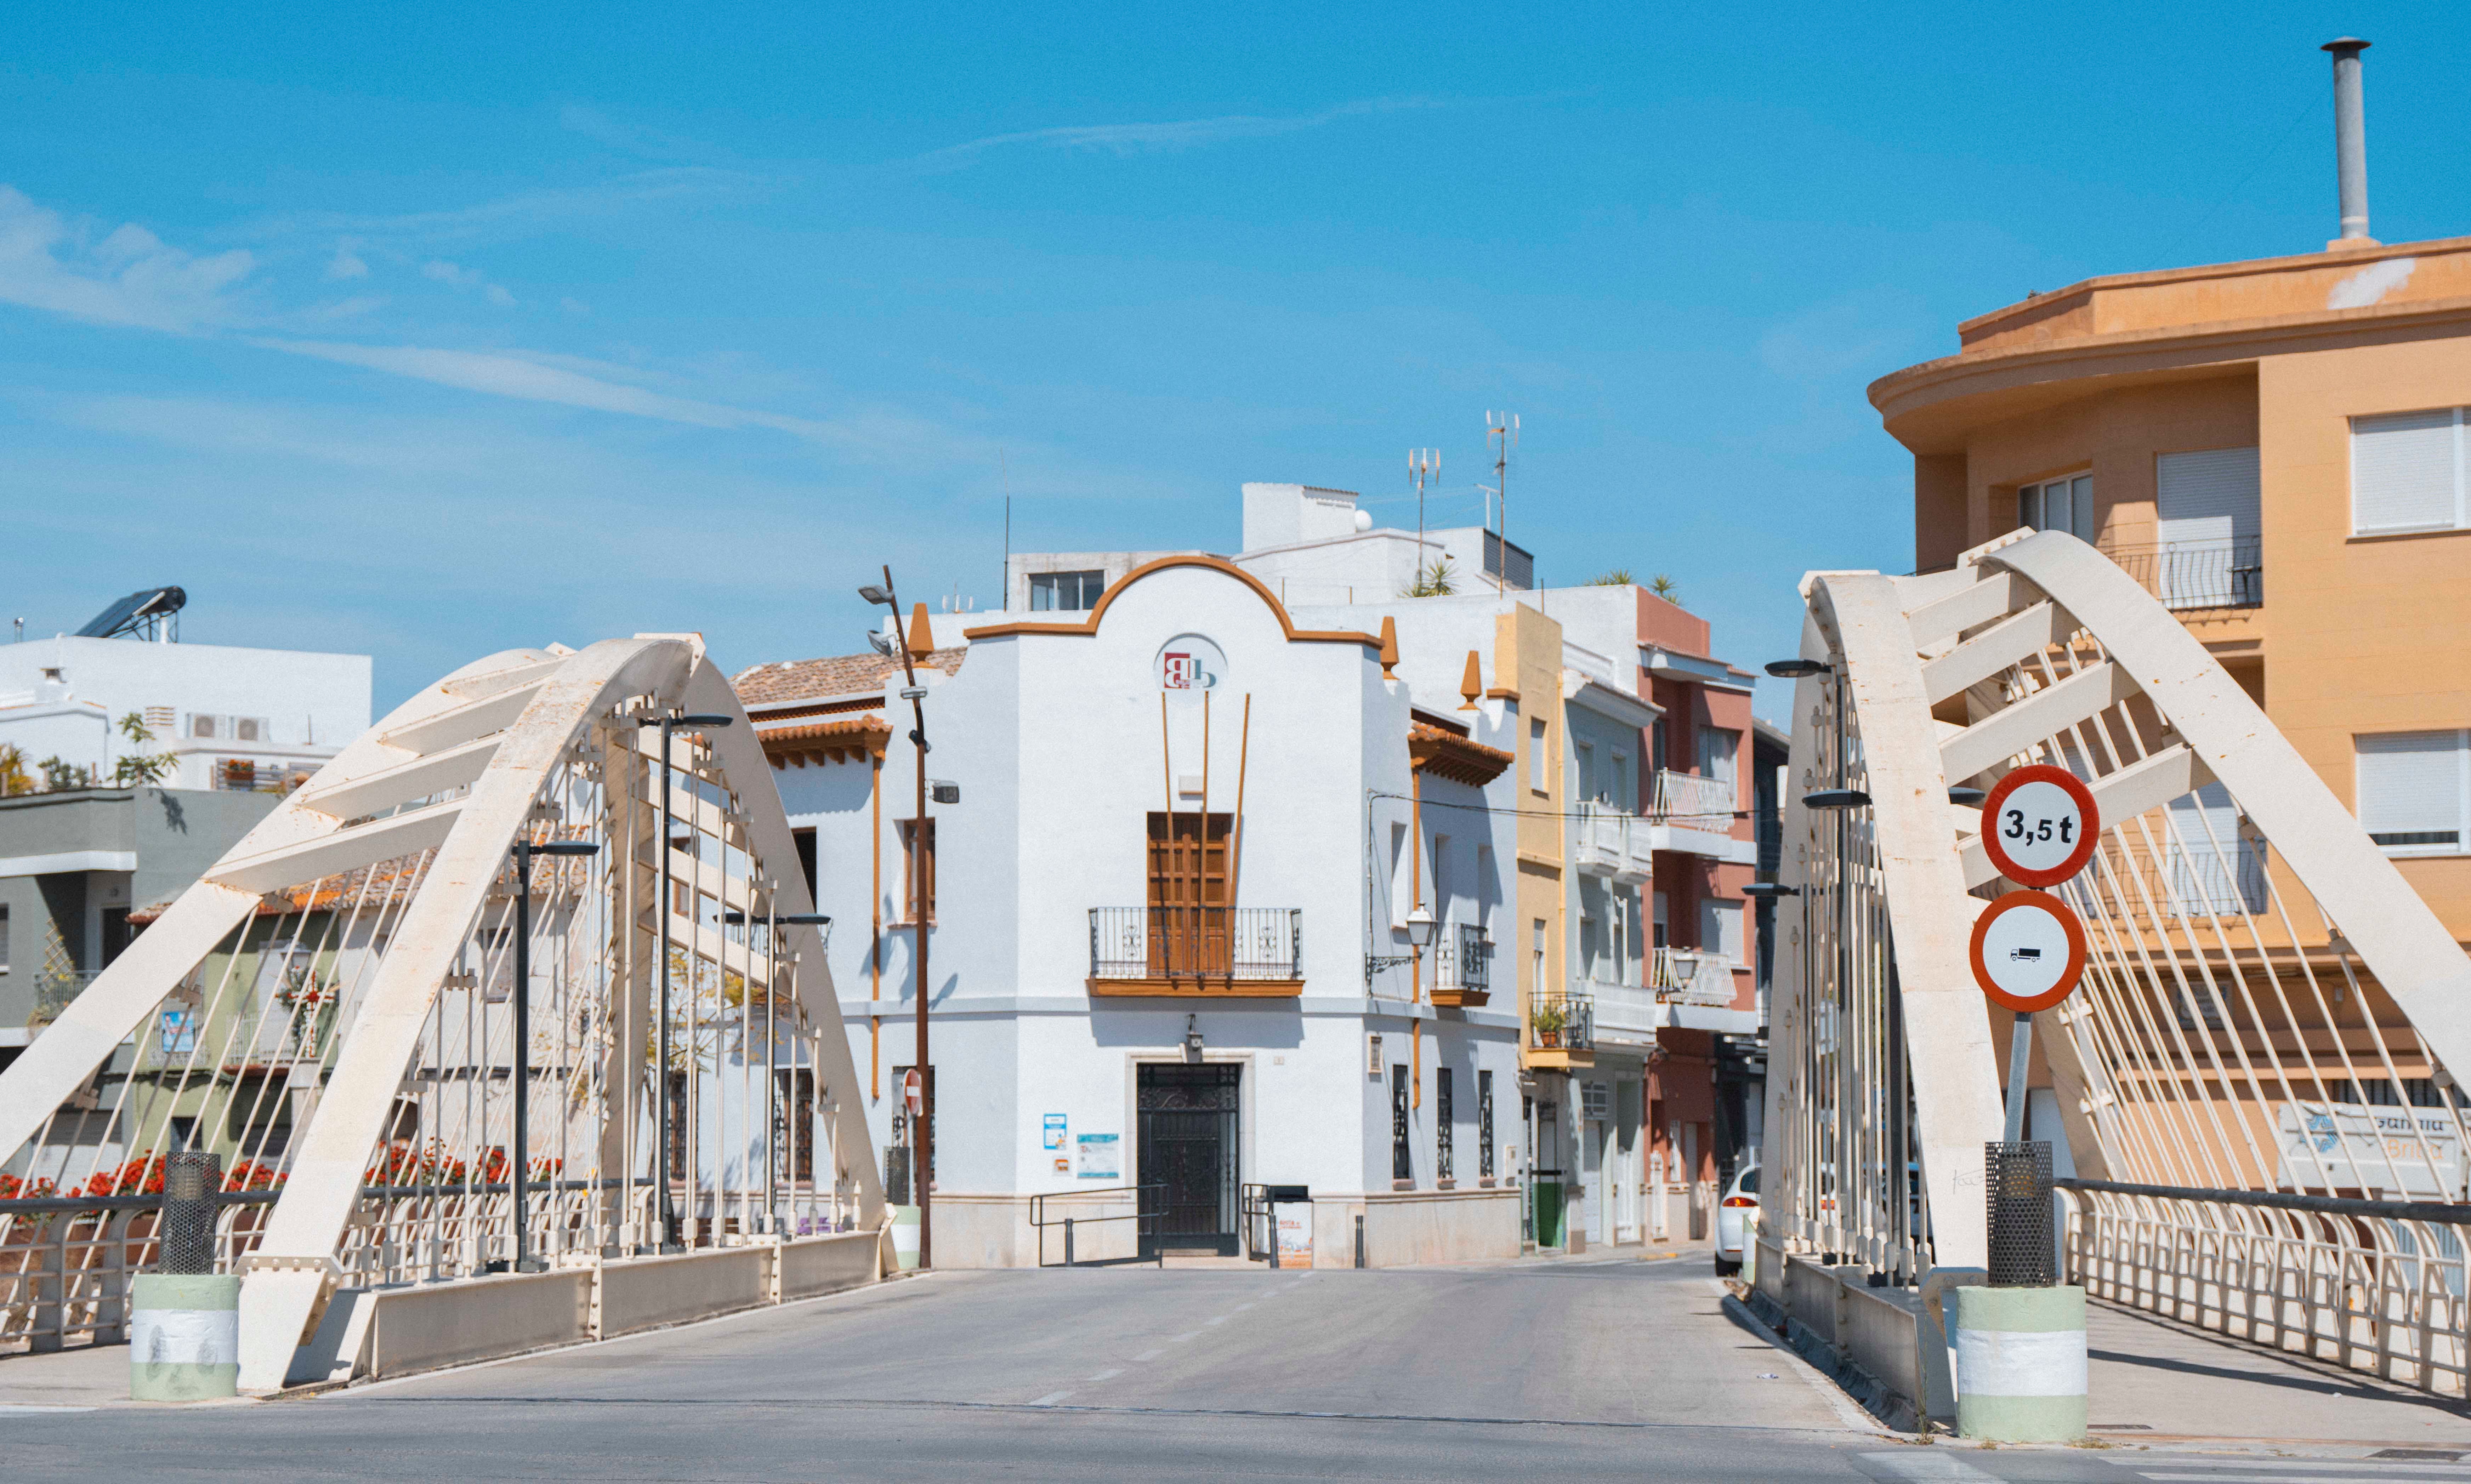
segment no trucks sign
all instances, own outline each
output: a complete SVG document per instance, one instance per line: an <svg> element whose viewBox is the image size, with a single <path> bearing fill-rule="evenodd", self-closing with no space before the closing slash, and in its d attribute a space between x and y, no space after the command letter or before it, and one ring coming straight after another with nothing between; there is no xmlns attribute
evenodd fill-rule
<svg viewBox="0 0 2471 1484"><path fill-rule="evenodd" d="M1991 1001L2022 1015L2060 1004L2079 983L2086 957L2085 937L2079 916L2061 900L2038 891L2018 891L2001 897L1982 913L1971 936L1969 959L1977 983Z"/></svg>

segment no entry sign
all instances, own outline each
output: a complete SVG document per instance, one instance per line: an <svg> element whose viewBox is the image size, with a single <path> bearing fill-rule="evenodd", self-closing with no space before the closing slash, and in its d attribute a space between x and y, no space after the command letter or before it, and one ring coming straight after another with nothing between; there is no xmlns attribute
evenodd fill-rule
<svg viewBox="0 0 2471 1484"><path fill-rule="evenodd" d="M2004 895L1985 910L1977 920L1970 941L1970 963L1978 985L1992 1002L2024 1015L2059 1004L2077 985L2087 957L2083 929L2075 912L2058 898L2037 891L2019 891Z"/></svg>
<svg viewBox="0 0 2471 1484"><path fill-rule="evenodd" d="M2000 874L2026 887L2051 887L2075 875L2089 862L2101 826L2096 803L2086 784L2065 770L2048 765L2030 765L2008 774L1989 792L1983 807L1982 840L1987 854Z"/></svg>

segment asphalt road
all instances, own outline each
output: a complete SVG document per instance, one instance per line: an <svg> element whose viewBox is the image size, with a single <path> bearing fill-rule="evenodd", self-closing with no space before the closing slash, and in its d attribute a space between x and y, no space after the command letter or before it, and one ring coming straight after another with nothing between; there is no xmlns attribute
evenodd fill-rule
<svg viewBox="0 0 2471 1484"><path fill-rule="evenodd" d="M1722 1291L1702 1263L1621 1260L1478 1268L1306 1272L1124 1269L941 1274L671 1332L296 1401L180 1410L116 1407L83 1412L0 1411L0 1462L11 1478L836 1479L1775 1479L2253 1480L2304 1484L2288 1463L2249 1466L2180 1455L1912 1447L1862 1427L1850 1404L1723 1310ZM2306 1478L2471 1478L2471 1467L2315 1464Z"/></svg>

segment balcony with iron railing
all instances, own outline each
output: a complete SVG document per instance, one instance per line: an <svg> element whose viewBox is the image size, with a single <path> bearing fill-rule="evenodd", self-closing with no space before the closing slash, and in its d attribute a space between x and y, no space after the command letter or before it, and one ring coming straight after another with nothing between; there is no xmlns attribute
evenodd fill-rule
<svg viewBox="0 0 2471 1484"><path fill-rule="evenodd" d="M1531 1067L1581 1067L1592 1065L1595 1041L1593 998L1585 992L1535 991L1529 997L1524 1030L1522 1064Z"/></svg>
<svg viewBox="0 0 2471 1484"><path fill-rule="evenodd" d="M1471 923L1447 924L1447 931L1436 939L1428 960L1431 970L1431 999L1435 1005L1464 1008L1482 1007L1489 1003L1489 973L1493 946L1483 926Z"/></svg>
<svg viewBox="0 0 2471 1484"><path fill-rule="evenodd" d="M2187 613L2252 608L2263 606L2261 537L2249 536L2219 540L2104 548L2106 555L2171 611Z"/></svg>
<svg viewBox="0 0 2471 1484"><path fill-rule="evenodd" d="M1601 800L1582 800L1575 809L1573 867L1582 873L1610 878L1620 883L1637 885L1651 879L1654 846L1649 823L1636 815Z"/></svg>
<svg viewBox="0 0 2471 1484"><path fill-rule="evenodd" d="M1733 779L1660 769L1657 774L1649 823L1652 848L1700 855L1733 864L1753 864L1757 857L1755 841L1735 839L1731 833L1739 800Z"/></svg>
<svg viewBox="0 0 2471 1484"><path fill-rule="evenodd" d="M1659 947L1654 950L1649 981L1659 1002L1714 1008L1730 1008L1735 997L1734 963L1721 954L1679 947Z"/></svg>
<svg viewBox="0 0 2471 1484"><path fill-rule="evenodd" d="M1097 907L1089 910L1090 971L1086 988L1092 996L1149 996L1292 997L1301 994L1301 909L1209 906Z"/></svg>

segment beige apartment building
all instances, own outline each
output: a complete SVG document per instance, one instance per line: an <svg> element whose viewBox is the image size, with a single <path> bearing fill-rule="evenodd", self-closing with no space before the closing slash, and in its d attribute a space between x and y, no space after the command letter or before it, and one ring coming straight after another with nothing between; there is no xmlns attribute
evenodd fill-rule
<svg viewBox="0 0 2471 1484"><path fill-rule="evenodd" d="M2471 238L2382 245L2358 235L2305 255L2094 278L2002 308L1959 325L1960 353L1894 372L1869 388L1887 429L1915 455L1916 567L1943 568L1965 549L2022 526L2073 530L2141 579L2237 677L2459 939L2471 939Z"/></svg>

